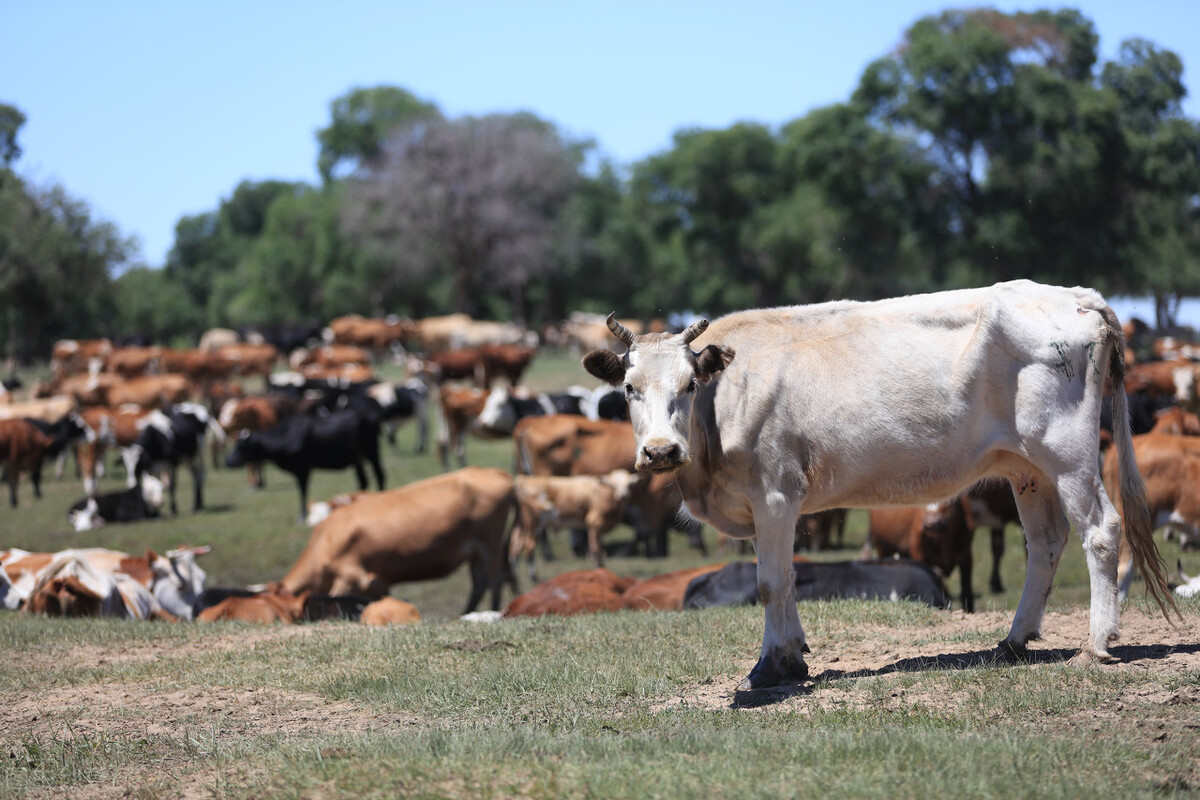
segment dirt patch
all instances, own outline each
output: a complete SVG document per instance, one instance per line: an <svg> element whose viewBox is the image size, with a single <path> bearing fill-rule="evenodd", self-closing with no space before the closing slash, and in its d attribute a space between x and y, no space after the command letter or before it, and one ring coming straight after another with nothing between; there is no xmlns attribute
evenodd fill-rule
<svg viewBox="0 0 1200 800"><path fill-rule="evenodd" d="M964 698L900 687L902 674L933 669L967 669L1004 661L995 647L947 644L968 636L998 630L997 642L1011 624L1011 612L1003 611L966 614L960 611L950 614L936 629L864 628L841 631L836 642L823 643L809 636L813 651L807 658L812 679L801 686L751 692L734 692L733 687L755 664L747 659L739 676L713 678L654 707L656 711L678 708L735 709L787 708L803 715L843 707L898 707L917 702L932 708L952 708ZM1200 670L1200 648L1197 621L1193 616L1173 625L1160 615L1127 609L1121 617L1121 640L1110 648L1116 662L1094 668L1136 671L1166 682L1186 670ZM1087 640L1089 623L1087 608L1045 614L1042 640L1031 643L1029 662L1035 667L1068 662ZM854 685L863 679L892 680L898 688L865 696ZM1163 702L1189 705L1200 700L1200 689L1175 692L1161 691ZM1138 704L1157 704L1154 698L1139 698Z"/></svg>

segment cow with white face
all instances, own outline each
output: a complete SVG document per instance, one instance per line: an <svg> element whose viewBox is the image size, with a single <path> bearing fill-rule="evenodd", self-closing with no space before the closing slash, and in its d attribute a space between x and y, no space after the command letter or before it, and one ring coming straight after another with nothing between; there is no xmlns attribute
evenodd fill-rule
<svg viewBox="0 0 1200 800"><path fill-rule="evenodd" d="M1024 592L1002 651L1019 658L1038 635L1057 565L1073 522L1086 550L1091 586L1090 638L1079 658L1110 661L1109 646L1118 635L1117 550L1122 521L1103 489L1098 468L1098 429L1104 383L1111 380L1126 529L1148 587L1162 608L1174 607L1150 530L1145 494L1133 457L1125 395L1123 343L1117 318L1097 292L1017 281L986 287L864 303L845 301L734 313L711 324L702 319L680 334L634 334L610 318L609 327L628 351L596 350L583 359L589 373L626 391L635 435L637 469L675 475L689 511L734 538L757 537L759 590L767 617L760 658L741 688L760 688L804 680L808 648L793 597L792 544L799 515L833 508L923 504L952 497L985 476L1004 476L1015 486L1030 557Z"/></svg>

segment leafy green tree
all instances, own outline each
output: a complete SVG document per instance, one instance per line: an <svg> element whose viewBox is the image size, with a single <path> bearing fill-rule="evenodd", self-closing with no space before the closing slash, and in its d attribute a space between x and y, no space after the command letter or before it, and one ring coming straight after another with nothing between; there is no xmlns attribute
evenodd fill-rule
<svg viewBox="0 0 1200 800"><path fill-rule="evenodd" d="M17 141L20 129L26 123L26 117L19 109L11 105L0 103L0 166L7 168L20 157L22 151Z"/></svg>
<svg viewBox="0 0 1200 800"><path fill-rule="evenodd" d="M437 120L442 115L435 104L421 100L405 89L389 86L380 86L371 88L357 88L335 99L330 106L331 123L318 132L319 151L318 169L325 183L375 166L383 154L386 142L396 129L423 120Z"/></svg>

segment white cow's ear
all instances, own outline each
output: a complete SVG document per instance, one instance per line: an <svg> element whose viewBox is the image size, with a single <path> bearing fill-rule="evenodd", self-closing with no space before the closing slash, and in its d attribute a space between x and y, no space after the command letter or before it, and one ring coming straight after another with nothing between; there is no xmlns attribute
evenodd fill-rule
<svg viewBox="0 0 1200 800"><path fill-rule="evenodd" d="M727 367L732 361L736 352L731 348L714 345L708 345L696 355L696 377L703 381L708 381L719 372Z"/></svg>
<svg viewBox="0 0 1200 800"><path fill-rule="evenodd" d="M600 349L588 353L583 360L583 365L586 370L595 377L611 385L616 385L624 382L625 372L625 367L621 357L611 350L605 349Z"/></svg>

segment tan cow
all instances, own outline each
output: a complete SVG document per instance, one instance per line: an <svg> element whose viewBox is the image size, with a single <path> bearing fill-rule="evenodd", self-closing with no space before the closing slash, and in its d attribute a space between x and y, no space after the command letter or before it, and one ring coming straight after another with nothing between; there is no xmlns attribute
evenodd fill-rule
<svg viewBox="0 0 1200 800"><path fill-rule="evenodd" d="M281 581L281 587L296 594L307 588L317 594L359 594L378 599L395 583L445 578L465 563L470 565L472 585L465 612L473 612L486 590L491 589L493 610L499 610L502 585L507 580L516 594L516 581L508 567L506 555L507 521L516 504L512 477L502 470L469 467L398 488L374 494L335 511L313 530L306 549Z"/></svg>
<svg viewBox="0 0 1200 800"><path fill-rule="evenodd" d="M162 374L142 376L111 387L107 394L108 405L115 407L131 404L153 409L162 409L176 403L186 402L192 398L194 391L193 386L187 377L181 374Z"/></svg>
<svg viewBox="0 0 1200 800"><path fill-rule="evenodd" d="M295 594L281 590L272 592L266 592L248 597L228 597L215 604L204 609L195 617L198 622L235 621L253 624L270 624L274 623L293 624L303 619L310 593L307 589Z"/></svg>
<svg viewBox="0 0 1200 800"><path fill-rule="evenodd" d="M384 319L369 318L358 315L349 315L333 319L326 328L325 338L328 343L338 345L347 345L378 353L404 338L408 333L410 321L392 317Z"/></svg>
<svg viewBox="0 0 1200 800"><path fill-rule="evenodd" d="M438 406L437 435L439 459L444 471L450 470L450 453L452 447L460 467L466 467L466 435L472 428L487 401L488 393L481 389L443 386L440 391L440 402Z"/></svg>
<svg viewBox="0 0 1200 800"><path fill-rule="evenodd" d="M75 398L67 395L58 395L41 399L15 403L0 406L0 419L15 419L30 418L53 424L59 421L77 409L79 405Z"/></svg>
<svg viewBox="0 0 1200 800"><path fill-rule="evenodd" d="M510 559L514 562L522 556L527 558L531 575L535 580L533 555L537 536L548 528L579 527L586 528L589 552L598 567L604 566L605 557L599 539L622 520L631 487L639 480L639 475L619 468L601 476L580 475L571 477L518 475L514 480L518 505L518 523L511 536Z"/></svg>
<svg viewBox="0 0 1200 800"><path fill-rule="evenodd" d="M1200 436L1200 416L1185 410L1179 406L1171 406L1156 412L1155 422L1149 433L1155 433L1196 436Z"/></svg>
<svg viewBox="0 0 1200 800"><path fill-rule="evenodd" d="M1154 433L1133 436L1133 449L1137 464L1145 484L1151 518L1158 525L1164 525L1179 534L1181 545L1200 540L1200 437ZM1125 536L1121 540L1118 570L1118 585L1122 597L1126 596L1134 576L1134 555ZM1106 485L1111 486L1119 476L1119 465L1114 452L1110 450L1105 457L1103 472ZM1117 507L1122 510L1122 503L1118 498Z"/></svg>
<svg viewBox="0 0 1200 800"><path fill-rule="evenodd" d="M1111 387L1126 531L1152 594L1166 615L1175 606L1152 538L1145 496L1133 457L1124 376L1124 345L1118 318L1096 291L1013 281L985 288L950 291L864 303L848 301L735 312L712 323L700 319L679 335L635 334L612 320L609 326L628 351L596 350L585 356L584 365L593 376L625 390L635 432L638 469L676 475L689 511L735 538L756 537L758 586L764 600L765 626L759 660L742 687L766 688L807 679L806 640L796 606L791 554L795 525L801 514L829 509L926 503L953 496L983 478L998 475L1027 490L1017 496L1029 554L1024 592L1002 651L1020 658L1040 630L1057 565L1074 523L1085 549L1092 589L1089 639L1079 660L1107 661L1120 625L1116 570L1122 520L1100 483L1098 431L1105 386Z"/></svg>

